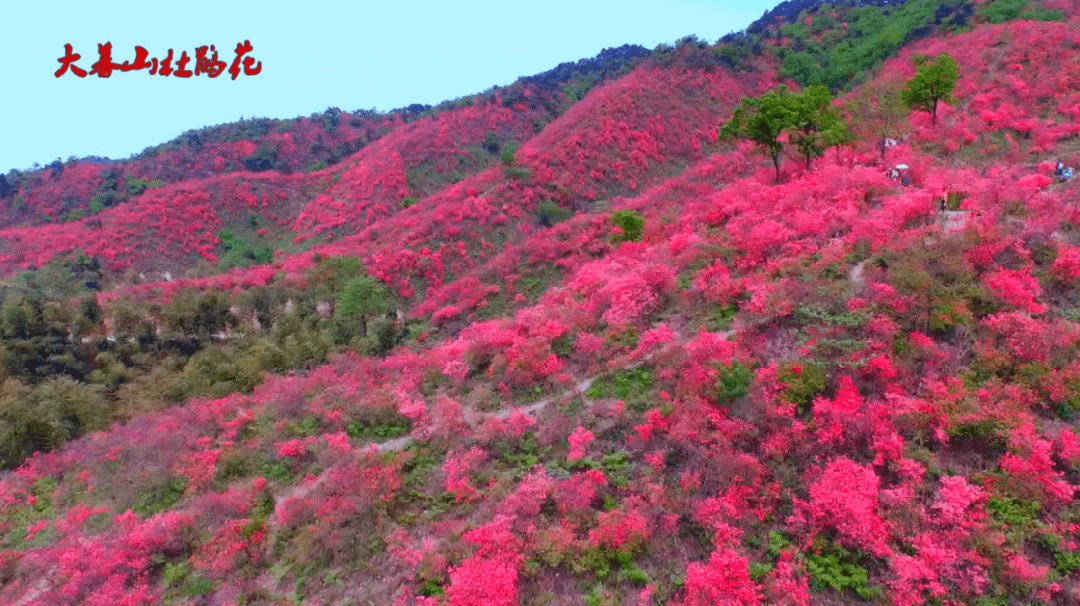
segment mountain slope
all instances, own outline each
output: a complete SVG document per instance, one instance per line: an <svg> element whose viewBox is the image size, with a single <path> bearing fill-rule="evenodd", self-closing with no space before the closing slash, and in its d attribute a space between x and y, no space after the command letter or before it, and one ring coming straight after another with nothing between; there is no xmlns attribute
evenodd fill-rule
<svg viewBox="0 0 1080 606"><path fill-rule="evenodd" d="M41 264L60 251L117 251L109 271L181 271L192 254L217 263L219 239L257 228L281 247L273 262L190 279L123 284L100 296L107 323L79 334L109 353L109 336L133 348L140 339L118 328L129 313L164 326L190 290L230 292L237 319L223 328L179 375L213 375L229 361L205 353L250 339L253 349L296 351L305 332L348 337L328 360L261 377L241 393L218 393L147 413L34 456L0 478L0 601L12 604L847 604L1070 604L1080 600L1080 513L1075 496L1080 482L1080 332L1077 182L1052 179L1056 162L1078 166L1075 64L1080 56L1079 22L1017 21L913 41L866 79L871 87L912 75L912 55L949 52L962 67L954 102L941 111L936 127L919 111L903 119L901 141L878 164L878 141L867 137L816 160L811 171L787 160L781 184L751 144L716 144L715 132L741 98L777 85L781 62L758 56L751 72L686 67L716 51L689 45L598 87L547 124L544 107L500 98L394 126L334 166L304 174L230 173L168 183L71 225L5 227L5 268ZM46 402L9 380L0 396L6 428L24 402ZM910 187L888 178L884 167L909 164ZM385 295L356 281L362 270L387 288ZM372 313L351 292L390 302Z"/></svg>

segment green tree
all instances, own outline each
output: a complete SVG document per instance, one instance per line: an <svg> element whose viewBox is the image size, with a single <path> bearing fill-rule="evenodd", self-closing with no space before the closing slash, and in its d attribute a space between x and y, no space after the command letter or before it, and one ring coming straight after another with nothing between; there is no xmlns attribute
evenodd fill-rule
<svg viewBox="0 0 1080 606"><path fill-rule="evenodd" d="M358 334L366 337L368 333L368 320L375 316L388 313L392 307L392 298L390 292L381 282L370 276L365 275L348 280L343 287L338 298L337 311L335 320L341 331L350 335Z"/></svg>
<svg viewBox="0 0 1080 606"><path fill-rule="evenodd" d="M11 197L18 193L18 188L10 182L4 174L0 174L0 198Z"/></svg>
<svg viewBox="0 0 1080 606"><path fill-rule="evenodd" d="M243 163L249 172L260 172L272 169L277 159L277 152L264 145L257 149L255 153L242 159Z"/></svg>
<svg viewBox="0 0 1080 606"><path fill-rule="evenodd" d="M329 305L329 317L334 317L337 298L347 281L363 273L359 258L346 256L328 257L316 253L313 259L315 264L307 273L308 282L311 287L311 296L318 302L325 302Z"/></svg>
<svg viewBox="0 0 1080 606"><path fill-rule="evenodd" d="M861 131L871 133L875 140L875 145L884 160L887 138L896 138L901 125L906 119L910 110L902 95L903 84L899 81L889 81L882 83L869 84L861 88L859 95L852 100L849 107Z"/></svg>
<svg viewBox="0 0 1080 606"><path fill-rule="evenodd" d="M173 332L186 337L195 337L204 341L211 340L215 334L237 325L237 320L231 311L231 303L227 295L215 292L197 294L189 288L174 295L163 311L163 321Z"/></svg>
<svg viewBox="0 0 1080 606"><path fill-rule="evenodd" d="M112 304L109 311L113 318L116 340L122 342L133 339L145 344L153 342L156 338L156 331L153 321L149 318L132 303L130 299L124 299Z"/></svg>
<svg viewBox="0 0 1080 606"><path fill-rule="evenodd" d="M936 111L940 101L949 102L958 77L958 69L955 61L949 54L940 54L932 62L928 62L924 56L916 56L914 59L918 67L917 73L907 84L906 88L902 92L902 99L910 108L929 112L932 116L932 123L936 124Z"/></svg>
<svg viewBox="0 0 1080 606"><path fill-rule="evenodd" d="M837 151L837 160L839 161L840 157L839 155L841 146L848 145L856 141L858 137L845 121L838 120L830 125L822 132L824 143L826 147L835 147Z"/></svg>
<svg viewBox="0 0 1080 606"><path fill-rule="evenodd" d="M218 293L205 293L197 299L195 321L197 330L200 337L205 339L210 338L217 333L232 327L236 327L238 323L237 319L231 311L231 302L226 294Z"/></svg>
<svg viewBox="0 0 1080 606"><path fill-rule="evenodd" d="M538 205L536 213L540 224L545 227L551 227L556 224L568 219L573 215L572 211L550 200L544 200Z"/></svg>
<svg viewBox="0 0 1080 606"><path fill-rule="evenodd" d="M76 334L81 337L90 334L100 327L104 319L104 315L95 295L86 295L80 299L75 315L74 322Z"/></svg>
<svg viewBox="0 0 1080 606"><path fill-rule="evenodd" d="M813 158L821 156L828 147L848 142L849 129L841 119L836 108L832 106L833 97L824 85L816 84L805 89L802 93L789 95L787 99L790 107L790 115L792 133L791 140L805 160L807 170L810 169Z"/></svg>
<svg viewBox="0 0 1080 606"><path fill-rule="evenodd" d="M792 120L792 112L786 86L781 86L756 98L744 97L730 119L721 129L718 138L722 140L735 138L740 139L748 139L758 144L762 151L772 159L776 173L776 181L780 182L780 157L783 147L780 137L784 130L790 127Z"/></svg>
<svg viewBox="0 0 1080 606"><path fill-rule="evenodd" d="M56 374L67 374L76 378L82 378L84 369L69 337L69 331L73 316L71 306L55 301L44 299L39 294L7 296L0 307L0 338L6 352L0 359L5 367L5 372L11 376L19 376L29 379L40 379Z"/></svg>
<svg viewBox="0 0 1080 606"><path fill-rule="evenodd" d="M273 326L285 305L287 298L287 294L282 287L276 284L269 284L251 289L247 294L254 317L258 322L261 330L266 333Z"/></svg>
<svg viewBox="0 0 1080 606"><path fill-rule="evenodd" d="M809 170L813 158L821 156L828 147L841 145L850 142L853 136L836 108L832 106L832 95L824 85L813 85L800 93L790 93L786 86L781 86L755 98L743 98L732 117L721 129L719 136L721 140L734 138L751 140L759 145L763 152L773 160L777 182L781 180L780 157L784 147L781 137L785 131L792 133L790 139L805 159L806 165Z"/></svg>
<svg viewBox="0 0 1080 606"><path fill-rule="evenodd" d="M976 318L997 311L997 306L980 283L976 272L964 256L965 244L962 240L943 239L936 242L924 241L899 253L884 257L888 267L887 280L900 294L910 298L912 303L898 319L902 326L906 321L912 329L931 334L941 334L958 325L969 324Z"/></svg>
<svg viewBox="0 0 1080 606"><path fill-rule="evenodd" d="M46 450L62 442L67 436L63 423L56 410L37 410L31 398L31 389L17 379L8 379L0 388L0 466L7 468L13 467L35 451Z"/></svg>
<svg viewBox="0 0 1080 606"><path fill-rule="evenodd" d="M44 451L57 447L67 440L91 431L107 428L114 421L110 406L104 396L102 386L79 383L67 377L53 377L32 388L14 379L7 380L0 388L0 466L14 466L36 451Z"/></svg>

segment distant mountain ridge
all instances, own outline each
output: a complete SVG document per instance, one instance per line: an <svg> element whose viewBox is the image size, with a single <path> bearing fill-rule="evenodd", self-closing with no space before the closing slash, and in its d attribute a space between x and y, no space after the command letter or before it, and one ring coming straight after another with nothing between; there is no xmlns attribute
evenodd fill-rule
<svg viewBox="0 0 1080 606"><path fill-rule="evenodd" d="M827 6L838 8L871 6L880 7L892 7L904 5L908 0L842 0L838 2L833 2L822 0L785 0L773 8L765 12L762 17L751 23L744 31L753 34L763 33L768 27L786 23L794 23L803 12L816 12Z"/></svg>
<svg viewBox="0 0 1080 606"><path fill-rule="evenodd" d="M651 51L639 45L633 44L626 44L618 47L606 48L593 57L579 60L575 62L565 62L549 70L531 76L521 77L519 81L528 84L549 88L553 88L572 78L577 74L588 73L596 73L602 80L609 74L621 73L632 67L638 62L651 55Z"/></svg>

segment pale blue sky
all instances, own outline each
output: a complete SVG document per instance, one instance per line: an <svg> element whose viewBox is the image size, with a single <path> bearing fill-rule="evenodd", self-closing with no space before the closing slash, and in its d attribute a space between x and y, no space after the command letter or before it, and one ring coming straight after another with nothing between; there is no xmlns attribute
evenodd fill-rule
<svg viewBox="0 0 1080 606"><path fill-rule="evenodd" d="M249 117L294 118L335 106L347 111L361 108L387 110L415 103L431 104L473 93L598 53L601 49L634 42L648 48L692 34L712 42L727 32L741 30L777 3L773 0L579 0L368 3L303 2L258 4L244 8L228 2L180 2L169 0L144 0L140 2L65 2L8 4L0 14L4 24L0 50L5 60L0 106L0 172L71 156L100 155L120 159L172 138L187 130ZM231 62L236 44L249 39L263 65L262 74L231 80L227 72L216 79L150 76L147 70L113 74L111 78L54 76L67 42L83 57L77 63L88 71L97 57L97 43L112 42L114 62L132 61L136 44L146 47L152 57L165 57L169 48L194 56L195 47L214 43L223 61Z"/></svg>

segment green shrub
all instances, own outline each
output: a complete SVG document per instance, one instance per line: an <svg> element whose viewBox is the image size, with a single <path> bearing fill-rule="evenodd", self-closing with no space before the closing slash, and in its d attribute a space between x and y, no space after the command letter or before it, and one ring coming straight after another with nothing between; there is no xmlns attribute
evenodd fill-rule
<svg viewBox="0 0 1080 606"><path fill-rule="evenodd" d="M807 569L811 580L811 591L820 592L830 588L838 592L850 590L867 602L884 596L883 588L869 585L869 573L867 569L858 565L859 560L849 551L833 544L828 544L817 553L809 554L806 558Z"/></svg>
<svg viewBox="0 0 1080 606"><path fill-rule="evenodd" d="M226 229L220 231L217 235L224 252L219 259L218 268L222 270L238 267L248 267L252 265L270 263L273 259L274 250L269 246L260 246L248 239L240 237L231 230Z"/></svg>
<svg viewBox="0 0 1080 606"><path fill-rule="evenodd" d="M193 573L190 566L187 562L167 562L164 567L163 578L167 589L166 594L167 599L183 596L197 596L210 593L214 588L213 582L197 573Z"/></svg>
<svg viewBox="0 0 1080 606"><path fill-rule="evenodd" d="M605 590L602 584L598 584L590 593L584 596L585 606L614 606L613 597L609 591ZM602 578L607 576L606 572L602 577L598 572L597 577Z"/></svg>
<svg viewBox="0 0 1080 606"><path fill-rule="evenodd" d="M751 369L737 362L733 362L730 366L720 366L717 380L718 400L723 403L730 402L746 395L753 378L753 373Z"/></svg>
<svg viewBox="0 0 1080 606"><path fill-rule="evenodd" d="M88 203L88 207L92 210L93 215L101 210L93 210L94 209L101 209L113 206L117 203L118 197L116 191L106 191L95 194Z"/></svg>
<svg viewBox="0 0 1080 606"><path fill-rule="evenodd" d="M442 584L439 580L431 579L430 578L424 580L417 591L418 595L430 597L440 597L444 595L445 591Z"/></svg>
<svg viewBox="0 0 1080 606"><path fill-rule="evenodd" d="M633 409L644 400L644 396L654 383L654 374L651 368L640 367L631 369L620 370L608 376L597 378L585 394L590 398L614 398L626 401Z"/></svg>
<svg viewBox="0 0 1080 606"><path fill-rule="evenodd" d="M515 155L520 146L517 142L509 142L504 145L500 154L500 160L503 165L509 167L515 165Z"/></svg>
<svg viewBox="0 0 1080 606"><path fill-rule="evenodd" d="M633 242L639 242L642 238L644 223L644 217L636 212L627 210L622 210L613 212L611 220L622 232L613 236L612 241L616 243L632 241Z"/></svg>
<svg viewBox="0 0 1080 606"><path fill-rule="evenodd" d="M620 487L627 485L632 480L632 469L630 463L630 454L624 450L619 451L605 456L601 459L601 468L613 486ZM612 503L613 506L617 506L617 503Z"/></svg>
<svg viewBox="0 0 1080 606"><path fill-rule="evenodd" d="M141 178L134 177L126 179L125 184L129 194L132 197L138 196L146 190L156 188L161 186L165 183L160 179L150 180L149 181Z"/></svg>
<svg viewBox="0 0 1080 606"><path fill-rule="evenodd" d="M981 4L976 11L977 15L995 24L1016 19L1027 4L1027 0L997 0L993 2Z"/></svg>
<svg viewBox="0 0 1080 606"><path fill-rule="evenodd" d="M767 552L768 557L775 560L779 558L782 551L792 545L785 532L773 530L769 532Z"/></svg>
<svg viewBox="0 0 1080 606"><path fill-rule="evenodd" d="M959 210L962 202L966 196L966 194L961 192L948 192L946 202L946 209L954 211Z"/></svg>
<svg viewBox="0 0 1080 606"><path fill-rule="evenodd" d="M1000 422L988 420L980 421L961 421L953 424L946 430L950 437L950 442L966 450L977 450L992 458L998 457L1004 454L1007 444L1006 427Z"/></svg>
<svg viewBox="0 0 1080 606"><path fill-rule="evenodd" d="M277 158L277 154L267 146L260 146L254 154L241 159L248 171L255 172L261 172L272 169Z"/></svg>
<svg viewBox="0 0 1080 606"><path fill-rule="evenodd" d="M749 563L749 572L752 579L757 582L762 582L773 569L774 565L770 563L754 562Z"/></svg>
<svg viewBox="0 0 1080 606"><path fill-rule="evenodd" d="M786 364L780 368L778 375L780 382L785 386L782 392L783 398L796 406L800 414L806 414L810 412L813 399L824 392L827 384L827 375L825 365L816 361L807 361L803 363L794 363Z"/></svg>
<svg viewBox="0 0 1080 606"><path fill-rule="evenodd" d="M597 79L596 73L590 73L584 76L575 75L575 79L562 88L571 102L575 102L579 101L591 90Z"/></svg>
<svg viewBox="0 0 1080 606"><path fill-rule="evenodd" d="M882 260L888 268L888 281L900 294L913 297L913 304L897 319L923 332L942 334L959 325L970 324L974 317L995 311L990 298L965 256L968 244L961 238L946 238L923 246L913 247Z"/></svg>
<svg viewBox="0 0 1080 606"><path fill-rule="evenodd" d="M628 582L644 586L649 584L652 582L648 574L633 564L631 564L619 570L617 578L621 581L628 581Z"/></svg>
<svg viewBox="0 0 1080 606"><path fill-rule="evenodd" d="M1042 507L1040 503L1032 501L1025 501L1009 497L989 498L986 507L992 518L1005 528L1021 532L1032 531L1041 524L1039 517Z"/></svg>
<svg viewBox="0 0 1080 606"><path fill-rule="evenodd" d="M1074 551L1065 552L1060 550L1055 556L1055 569L1060 573L1067 576L1072 575L1080 569L1080 552Z"/></svg>
<svg viewBox="0 0 1080 606"><path fill-rule="evenodd" d="M143 518L148 518L170 508L180 500L186 490L186 484L183 478L175 477L151 488L139 496L138 500L132 509Z"/></svg>
<svg viewBox="0 0 1080 606"><path fill-rule="evenodd" d="M503 172L505 177L513 180L526 181L532 178L532 174L530 170L524 167L510 166L504 166Z"/></svg>
<svg viewBox="0 0 1080 606"><path fill-rule="evenodd" d="M566 358L573 352L574 340L572 336L568 333L566 333L552 340L551 345L551 350L560 358Z"/></svg>
<svg viewBox="0 0 1080 606"><path fill-rule="evenodd" d="M1037 10L1025 12L1020 15L1023 19L1039 21L1065 21L1065 16L1063 12L1059 10Z"/></svg>
<svg viewBox="0 0 1080 606"><path fill-rule="evenodd" d="M637 330L632 326L628 326L618 333L610 337L608 343L610 347L617 348L627 348L632 349L637 347L640 336Z"/></svg>
<svg viewBox="0 0 1080 606"><path fill-rule="evenodd" d="M59 446L65 441L79 436L88 431L106 429L113 419L112 410L104 395L104 387L77 382L66 376L53 374L50 378L32 387L12 377L0 385L0 466L14 466L36 451L45 451Z"/></svg>
<svg viewBox="0 0 1080 606"><path fill-rule="evenodd" d="M291 484L295 476L290 460L265 461L260 470L260 475L270 480L276 481L285 484Z"/></svg>
<svg viewBox="0 0 1080 606"><path fill-rule="evenodd" d="M538 205L536 213L540 224L546 227L551 227L556 224L566 220L573 216L573 212L565 208L550 200L544 200Z"/></svg>
<svg viewBox="0 0 1080 606"><path fill-rule="evenodd" d="M752 55L751 50L747 45L737 44L725 44L714 51L720 61L734 71L751 71L751 66L749 60Z"/></svg>
<svg viewBox="0 0 1080 606"><path fill-rule="evenodd" d="M733 301L724 305L716 304L711 307L711 311L705 320L705 328L710 332L714 332L725 331L731 328L732 323L739 310L738 301Z"/></svg>
<svg viewBox="0 0 1080 606"><path fill-rule="evenodd" d="M368 425L358 422L350 422L345 429L346 433L351 437L357 437L368 436L378 438L390 438L405 435L409 432L411 424L406 417L396 422L373 425Z"/></svg>

